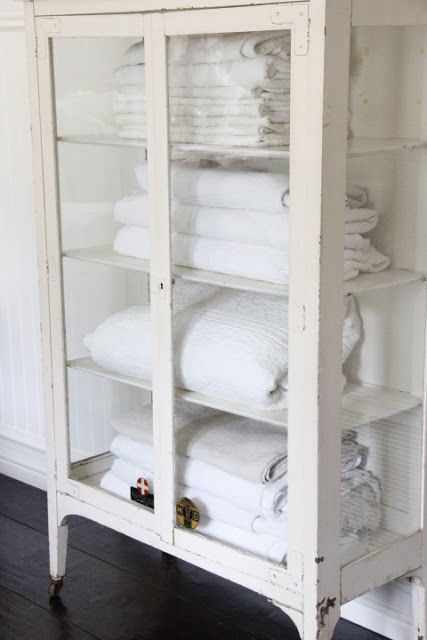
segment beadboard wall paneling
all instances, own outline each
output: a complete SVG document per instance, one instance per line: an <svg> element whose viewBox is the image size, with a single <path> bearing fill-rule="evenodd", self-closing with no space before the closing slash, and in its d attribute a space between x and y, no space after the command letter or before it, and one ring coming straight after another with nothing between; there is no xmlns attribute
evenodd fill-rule
<svg viewBox="0 0 427 640"><path fill-rule="evenodd" d="M31 147L22 5L17 1L0 2L0 57L2 70L0 76L0 189L0 424L0 436L17 443L22 443L39 451L44 449L44 425L43 420L39 306L37 280L35 230L33 211L32 188Z"/></svg>

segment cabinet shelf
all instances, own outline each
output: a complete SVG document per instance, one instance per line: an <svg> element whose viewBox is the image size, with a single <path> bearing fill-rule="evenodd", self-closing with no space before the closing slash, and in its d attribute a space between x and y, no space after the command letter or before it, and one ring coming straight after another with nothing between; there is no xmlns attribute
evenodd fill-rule
<svg viewBox="0 0 427 640"><path fill-rule="evenodd" d="M354 428L389 417L395 414L421 405L421 399L408 393L398 391L391 389L356 383L349 383L346 387L342 397L342 429ZM223 411L232 414L250 418L278 426L287 427L287 410L265 410L232 402L203 394L182 389L176 387L175 395L189 402ZM151 390L151 381L141 379L116 373L97 365L91 358L87 357L69 361L67 367L86 373L110 379L139 388Z"/></svg>
<svg viewBox="0 0 427 640"><path fill-rule="evenodd" d="M217 158L223 157L241 159L249 158L256 159L284 159L290 157L290 147L245 147L208 145L185 143L171 145L171 159L180 159L189 155L193 157L208 158L213 156ZM356 157L405 150L412 150L427 148L427 141L419 139L395 138L353 138L348 140L348 157ZM139 140L127 139L112 135L101 136L91 135L71 135L69 136L58 136L57 141L63 143L102 146L142 148L146 154L146 140Z"/></svg>
<svg viewBox="0 0 427 640"><path fill-rule="evenodd" d="M176 266L173 269L173 276L189 281L210 284L217 286L274 295L288 295L289 289L288 284L277 284L224 274ZM362 274L352 280L344 282L344 291L346 295L356 295L375 290L425 280L425 274L418 272L400 269L389 269L378 273ZM149 261L121 255L115 252L111 246L100 246L87 248L67 250L62 254L67 258L149 273L150 269Z"/></svg>

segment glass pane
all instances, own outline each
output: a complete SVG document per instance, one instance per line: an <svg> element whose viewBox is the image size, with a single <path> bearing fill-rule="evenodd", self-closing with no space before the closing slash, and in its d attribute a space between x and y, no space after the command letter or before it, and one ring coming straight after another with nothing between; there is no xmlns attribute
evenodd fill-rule
<svg viewBox="0 0 427 640"><path fill-rule="evenodd" d="M279 563L283 561L286 554L287 435L285 425L287 398L287 313L289 217L288 204L289 171L290 31L169 38L168 45L169 108L170 115L172 252L177 276L173 290L175 387L187 390L186 399L175 398L176 485L177 525L216 540Z"/></svg>
<svg viewBox="0 0 427 640"><path fill-rule="evenodd" d="M356 557L420 528L420 483L422 444L422 399L424 390L425 318L425 284L417 280L417 273L426 271L425 249L426 235L424 215L420 215L425 191L425 151L406 151L405 139L425 138L421 119L422 102L419 92L419 78L424 72L424 56L425 28L364 27L353 29L349 126L354 150L361 149L368 138L373 148L383 149L392 143L396 151L351 157L348 164L347 206L345 212L345 240L346 274L375 283L386 277L393 286L366 291L355 298L361 321L361 341L345 367L347 382L343 395L344 425L353 429L359 442L367 448L362 467L352 479L352 512L346 514L342 504L342 518L353 518L359 529L357 544L350 542L343 551L346 559ZM402 277L415 282L397 285ZM368 506L360 502L362 494L367 496Z"/></svg>
<svg viewBox="0 0 427 640"><path fill-rule="evenodd" d="M153 472L151 390L151 340L149 286L149 223L147 192L139 190L135 169L146 161L145 142L145 74L143 41L136 38L59 38L53 40L53 55L57 124L61 244L64 255L63 268L70 444L71 462L95 456L100 456L83 482L100 486L111 494L153 508Z"/></svg>

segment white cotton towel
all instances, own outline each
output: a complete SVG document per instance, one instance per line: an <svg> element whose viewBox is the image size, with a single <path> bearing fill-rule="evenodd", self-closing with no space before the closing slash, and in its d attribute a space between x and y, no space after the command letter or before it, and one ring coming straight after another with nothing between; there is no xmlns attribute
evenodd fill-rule
<svg viewBox="0 0 427 640"><path fill-rule="evenodd" d="M221 62L238 61L244 58L251 58L268 55L274 55L290 53L290 31L277 33L271 32L257 32L250 34L246 33L215 35L191 36L182 36L168 39L168 65L189 64L194 62L211 64ZM122 57L122 65L144 64L145 60L144 42L142 41L130 46Z"/></svg>
<svg viewBox="0 0 427 640"><path fill-rule="evenodd" d="M195 502L203 516L230 524L244 530L253 531L255 521L261 517L257 512L244 510L234 505L224 498L218 497L198 487L190 487L177 483L175 487L175 494L176 500L182 497L187 497ZM153 473L117 458L114 462L105 482L111 486L107 489L118 495L130 499L130 488L137 486L138 478L144 478L148 483L150 492L155 493ZM271 521L275 518L263 518L262 520Z"/></svg>
<svg viewBox="0 0 427 640"><path fill-rule="evenodd" d="M171 203L172 224L173 232L238 243L271 247L287 251L289 246L289 211L285 208L282 216L262 211L245 210L185 204L175 200ZM359 235L375 228L379 216L375 211L363 209L350 210L346 209L344 214L345 220L345 248L359 249L369 247L369 240ZM123 225L149 227L149 201L147 192L140 192L123 198L114 204L114 219Z"/></svg>
<svg viewBox="0 0 427 640"><path fill-rule="evenodd" d="M289 187L289 177L286 172L280 173L233 169L192 167L172 165L171 170L171 192L172 198L183 203L212 207L220 207L234 209L244 209L276 213L283 213L285 209L283 201ZM148 168L146 163L135 168L135 173L139 184L144 191L148 192Z"/></svg>
<svg viewBox="0 0 427 640"><path fill-rule="evenodd" d="M228 473L249 481L267 483L285 474L288 466L287 430L250 419L192 405L178 398L175 402L174 424L176 453L213 465ZM152 445L153 421L151 404L120 415L112 420L112 426L117 433L132 440ZM341 472L346 473L364 464L367 456L366 448L358 443L354 431L345 431L342 436L341 461ZM197 409L192 412L193 406Z"/></svg>
<svg viewBox="0 0 427 640"><path fill-rule="evenodd" d="M201 491L226 500L236 507L245 511L271 518L276 516L286 503L287 487L286 475L266 484L245 480L207 463L194 459L187 458L176 454L175 459L175 477L177 482L183 486L196 487ZM149 482L154 471L153 452L153 447L149 444L132 440L125 436L117 435L111 445L111 450L114 455L126 462L141 470L141 475L146 474Z"/></svg>
<svg viewBox="0 0 427 640"><path fill-rule="evenodd" d="M288 279L288 253L274 248L236 243L182 234L174 233L172 239L173 260L175 265L191 268L217 272L253 279L277 283L286 283ZM135 227L125 226L117 233L114 243L114 250L120 254L141 259L150 259L150 238L149 229L142 227Z"/></svg>
<svg viewBox="0 0 427 640"><path fill-rule="evenodd" d="M174 357L176 384L183 388L245 404L273 409L286 407L287 401L288 298L197 285L179 280L174 287ZM85 338L85 345L95 362L110 370L148 380L151 380L151 326L149 304L122 310L101 323L93 333ZM345 300L346 309L343 332L343 362L347 359L360 337L360 322L353 298Z"/></svg>
<svg viewBox="0 0 427 640"><path fill-rule="evenodd" d="M268 517L259 514L257 510L258 504L253 504L251 510L245 510L229 501L226 496L219 497L197 486L190 487L177 482L175 489L176 499L186 497L196 502L201 515L230 524L240 529L282 537L284 525L287 515L287 500L283 501L281 508ZM348 535L367 530L374 531L379 527L381 516L381 493L378 480L371 472L361 469L356 469L351 472L342 474L341 479L341 535ZM153 473L140 466L136 466L118 458L113 463L111 471L107 473L101 486L124 498L130 499L130 487L136 487L139 477L147 480L150 492L155 493Z"/></svg>
<svg viewBox="0 0 427 640"><path fill-rule="evenodd" d="M179 233L172 233L173 263L178 266L209 271L280 284L287 284L289 268L288 245L282 250L272 247L226 241ZM344 281L355 277L361 272L377 272L386 269L390 263L390 259L379 252L370 245L370 241L359 236L351 236L348 240L349 246L345 246L344 255ZM150 260L150 236L149 229L141 226L125 226L117 232L114 242L114 250L119 254L146 260ZM281 218L272 213L272 217Z"/></svg>
<svg viewBox="0 0 427 640"><path fill-rule="evenodd" d="M247 532L222 522L208 519L202 517L197 531L215 540L235 547L239 549L267 559L273 562L282 563L285 559L288 547L287 532L282 539L265 534Z"/></svg>
<svg viewBox="0 0 427 640"><path fill-rule="evenodd" d="M287 432L282 428L246 418L208 409L193 416L183 406L184 402L177 399L175 403L174 423L176 452L181 455L211 464L226 472L249 481L267 483L285 474L287 470ZM152 431L153 425L151 404L145 407L125 414L114 419L112 425L116 432L137 441L152 444Z"/></svg>
<svg viewBox="0 0 427 640"><path fill-rule="evenodd" d="M210 131L201 133L193 130L180 130L172 129L170 139L172 143L183 144L197 144L233 147L277 147L288 146L290 137L286 134L266 133L261 133L254 135L230 133ZM134 140L146 140L146 127L126 126L118 129L117 134L120 138Z"/></svg>
<svg viewBox="0 0 427 640"><path fill-rule="evenodd" d="M390 258L384 255L377 250L370 244L365 247L357 250L357 249L346 248L344 252L346 268L347 270L352 269L362 272L372 273L381 271L387 269L390 264Z"/></svg>
<svg viewBox="0 0 427 640"><path fill-rule="evenodd" d="M263 99L254 97L246 100L233 100L205 98L179 98L169 97L169 114L171 118L178 117L223 117L256 118L267 117L268 121L275 122L290 123L290 108L289 99L279 104L266 104ZM122 90L115 94L113 108L115 114L146 114L146 102L144 93L126 92Z"/></svg>
<svg viewBox="0 0 427 640"><path fill-rule="evenodd" d="M170 87L180 87L209 86L213 87L222 86L244 86L251 87L264 86L268 88L273 82L273 87L281 88L281 91L289 91L290 85L290 63L285 63L285 68L278 68L270 58L259 57L257 58L223 62L211 64L207 63L191 64L169 67L168 82ZM116 70L115 79L118 85L145 84L145 64L123 66Z"/></svg>

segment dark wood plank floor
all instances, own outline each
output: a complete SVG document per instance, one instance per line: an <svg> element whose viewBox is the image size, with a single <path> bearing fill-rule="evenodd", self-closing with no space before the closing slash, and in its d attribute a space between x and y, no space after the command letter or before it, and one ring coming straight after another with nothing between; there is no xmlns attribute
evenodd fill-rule
<svg viewBox="0 0 427 640"><path fill-rule="evenodd" d="M71 519L67 577L60 597L50 606L47 597L48 575L48 547L46 513L46 494L0 474L0 640L195 640L296 640L298 635L291 621L278 609L256 594L79 517ZM381 637L341 620L334 636L337 640L377 640Z"/></svg>

